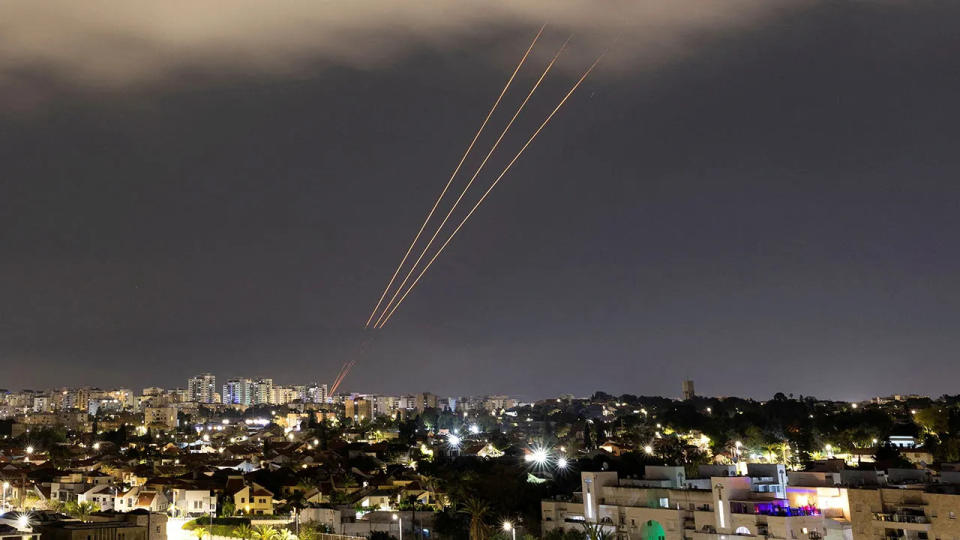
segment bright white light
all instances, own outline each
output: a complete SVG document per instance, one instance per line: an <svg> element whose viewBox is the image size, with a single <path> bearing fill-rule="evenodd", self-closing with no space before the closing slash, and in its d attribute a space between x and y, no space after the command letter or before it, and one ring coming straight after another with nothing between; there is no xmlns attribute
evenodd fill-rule
<svg viewBox="0 0 960 540"><path fill-rule="evenodd" d="M543 465L547 462L549 458L549 454L546 449L540 448L536 448L532 453L532 461L539 465Z"/></svg>
<svg viewBox="0 0 960 540"><path fill-rule="evenodd" d="M23 513L18 516L17 521L17 528L21 530L25 530L29 528L30 521L29 514Z"/></svg>
<svg viewBox="0 0 960 540"><path fill-rule="evenodd" d="M479 426L475 424L472 424L469 428L470 433L475 434L479 434L480 430Z"/></svg>
<svg viewBox="0 0 960 540"><path fill-rule="evenodd" d="M508 521L503 523L503 530L508 531L510 531L512 528L512 524Z"/></svg>
<svg viewBox="0 0 960 540"><path fill-rule="evenodd" d="M649 455L649 454L653 454L653 447L650 445L646 445L644 448L644 452Z"/></svg>
<svg viewBox="0 0 960 540"><path fill-rule="evenodd" d="M459 447L461 443L461 439L458 435L454 434L452 434L447 437L447 442L449 446L454 447Z"/></svg>
<svg viewBox="0 0 960 540"><path fill-rule="evenodd" d="M25 449L25 450L27 454L31 454L34 452L34 448L31 446L27 446Z"/></svg>
<svg viewBox="0 0 960 540"><path fill-rule="evenodd" d="M98 442L92 445L93 450L99 450L100 446L100 443Z"/></svg>
<svg viewBox="0 0 960 540"><path fill-rule="evenodd" d="M557 460L557 465L558 469L566 469L568 466L568 461L566 458L562 457Z"/></svg>

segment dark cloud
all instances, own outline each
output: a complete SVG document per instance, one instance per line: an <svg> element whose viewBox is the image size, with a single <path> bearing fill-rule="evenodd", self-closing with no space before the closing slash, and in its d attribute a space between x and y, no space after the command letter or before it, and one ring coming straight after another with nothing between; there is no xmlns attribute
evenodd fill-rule
<svg viewBox="0 0 960 540"><path fill-rule="evenodd" d="M421 47L455 51L467 42L495 34L506 28L532 30L546 22L556 31L547 35L547 42L555 45L569 32L575 32L580 46L567 54L583 64L605 46L616 48L607 61L609 67L657 63L688 53L707 35L751 23L784 9L762 0L678 0L670 2L621 0L607 2L508 0L480 2L363 0L347 2L318 2L311 0L254 1L174 0L166 2L120 3L97 0L79 3L65 0L46 2L13 1L0 4L0 86L7 88L7 105L33 106L44 87L32 84L37 70L64 83L88 89L113 89L164 83L184 72L211 74L263 73L295 77L304 67L322 62L328 65L381 70Z"/></svg>

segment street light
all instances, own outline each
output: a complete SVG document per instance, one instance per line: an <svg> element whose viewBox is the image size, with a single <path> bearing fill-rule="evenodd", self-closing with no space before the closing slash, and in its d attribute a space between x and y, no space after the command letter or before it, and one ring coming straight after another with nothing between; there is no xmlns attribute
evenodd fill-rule
<svg viewBox="0 0 960 540"><path fill-rule="evenodd" d="M4 481L2 485L3 491L2 506L2 510L5 514L6 512L7 491L10 486L9 482L8 481Z"/></svg>
<svg viewBox="0 0 960 540"><path fill-rule="evenodd" d="M503 530L506 531L510 531L512 535L512 540L516 540L516 531L511 522L507 521L506 520L503 524Z"/></svg>
<svg viewBox="0 0 960 540"><path fill-rule="evenodd" d="M395 513L391 515L394 521L398 521L399 533L399 540L402 540L402 518L398 516L399 515Z"/></svg>

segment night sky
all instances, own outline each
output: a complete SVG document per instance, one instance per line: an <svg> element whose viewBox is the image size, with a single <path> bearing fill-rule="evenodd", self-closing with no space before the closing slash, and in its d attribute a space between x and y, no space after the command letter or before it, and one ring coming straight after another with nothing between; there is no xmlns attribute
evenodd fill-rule
<svg viewBox="0 0 960 540"><path fill-rule="evenodd" d="M16 0L0 4L0 387L12 389L86 385L185 386L187 375L272 376L278 383L330 382L368 334L376 335L343 388L348 391L465 394L508 393L530 398L602 390L617 393L679 395L681 378L694 378L700 394L768 397L777 391L841 399L905 392L958 393L960 338L960 2L610 2L558 2L546 13L533 2L427 2L417 6L304 2L255 3L173 2L137 10L94 1L39 3ZM597 54L610 53L486 201L382 332L363 331L363 323L411 238L527 44L545 19L551 23L481 143L484 152L563 38L576 31L569 49L529 105L477 186L483 189Z"/></svg>

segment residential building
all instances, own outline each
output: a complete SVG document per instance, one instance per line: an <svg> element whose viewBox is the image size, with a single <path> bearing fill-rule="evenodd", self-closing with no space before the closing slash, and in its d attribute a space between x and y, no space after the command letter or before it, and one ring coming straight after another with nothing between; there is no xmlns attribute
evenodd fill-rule
<svg viewBox="0 0 960 540"><path fill-rule="evenodd" d="M87 502L95 504L100 510L105 511L113 510L116 496L119 492L115 486L107 484L97 484L88 490L78 494L77 499L77 503L82 503Z"/></svg>
<svg viewBox="0 0 960 540"><path fill-rule="evenodd" d="M105 522L113 522L124 521L131 524L142 527L147 531L147 540L167 540L167 525L168 517L166 513L156 512L150 512L140 509L125 513L111 512L98 512L91 515L90 520L96 522L100 521Z"/></svg>
<svg viewBox="0 0 960 540"><path fill-rule="evenodd" d="M505 395L495 395L493 396L487 396L483 402L483 407L486 411L495 413L498 411L510 409L516 407L518 403L517 400L511 398Z"/></svg>
<svg viewBox="0 0 960 540"><path fill-rule="evenodd" d="M216 379L214 375L207 373L189 378L187 388L188 400L199 403L213 403L216 392Z"/></svg>
<svg viewBox="0 0 960 540"><path fill-rule="evenodd" d="M177 411L175 407L167 406L157 407L149 406L144 408L144 425L147 427L157 427L168 430L173 430L177 428L178 420Z"/></svg>
<svg viewBox="0 0 960 540"><path fill-rule="evenodd" d="M301 398L300 397L299 393L295 387L283 386L275 385L271 390L271 396L270 403L277 404L286 404Z"/></svg>
<svg viewBox="0 0 960 540"><path fill-rule="evenodd" d="M261 378L254 381L252 388L252 404L258 405L261 404L271 404L273 395L273 380L269 378Z"/></svg>
<svg viewBox="0 0 960 540"><path fill-rule="evenodd" d="M248 378L232 378L227 381L223 388L223 402L229 404L235 404L248 406L254 403L253 394L254 390L253 381Z"/></svg>
<svg viewBox="0 0 960 540"><path fill-rule="evenodd" d="M373 400L362 397L347 397L344 402L345 410L345 417L357 422L370 420L374 417L373 404Z"/></svg>
<svg viewBox="0 0 960 540"><path fill-rule="evenodd" d="M60 521L41 525L36 528L41 532L40 540L147 540L147 528L127 521L114 521L104 522L90 521L86 522L76 521Z"/></svg>
<svg viewBox="0 0 960 540"><path fill-rule="evenodd" d="M248 484L243 481L242 477L239 478L231 477L227 484L227 493L233 498L235 507L239 513L246 515L272 515L274 512L274 504L273 493L259 484L252 482Z"/></svg>
<svg viewBox="0 0 960 540"><path fill-rule="evenodd" d="M216 514L217 508L217 496L209 490L202 489L176 488L172 490L172 509L175 516L182 517L189 516L193 517L201 515Z"/></svg>
<svg viewBox="0 0 960 540"><path fill-rule="evenodd" d="M827 535L827 524L821 511L806 496L787 493L787 497L778 497L775 491L759 488L767 483L747 476L725 476L700 479L686 479L680 467L648 467L644 480L622 479L614 472L581 472L581 491L570 501L542 500L542 532L559 528L572 531L583 531L583 523L594 523L607 534L625 538L644 540L731 540L761 536L772 539L792 540L799 539L819 540Z"/></svg>
<svg viewBox="0 0 960 540"><path fill-rule="evenodd" d="M437 395L427 392L416 395L416 408L419 413L423 413L424 409L437 408L438 404L438 400Z"/></svg>
<svg viewBox="0 0 960 540"><path fill-rule="evenodd" d="M306 387L306 397L305 401L309 401L315 403L326 403L328 396L328 388L327 384L320 384L314 383Z"/></svg>
<svg viewBox="0 0 960 540"><path fill-rule="evenodd" d="M126 512L134 510L141 509L153 512L167 512L169 505L169 500L163 492L155 490L150 490L139 487L134 487L127 491L117 496L114 503L114 509L121 512Z"/></svg>
<svg viewBox="0 0 960 540"><path fill-rule="evenodd" d="M848 489L850 520L854 540L869 540L880 539L923 540L927 539L950 540L960 538L960 491L953 485L904 484L896 487L864 488Z"/></svg>

